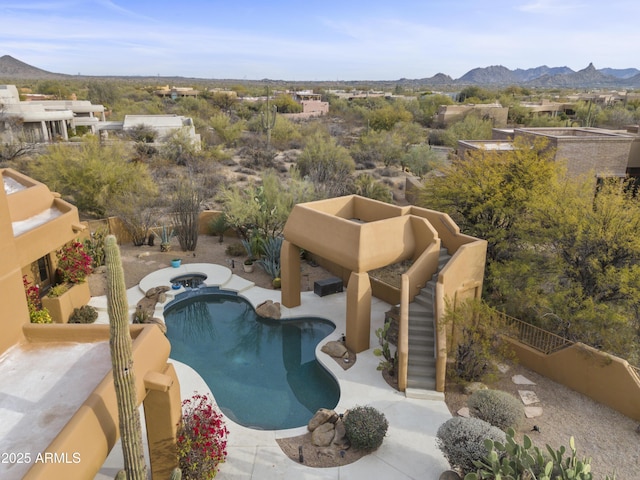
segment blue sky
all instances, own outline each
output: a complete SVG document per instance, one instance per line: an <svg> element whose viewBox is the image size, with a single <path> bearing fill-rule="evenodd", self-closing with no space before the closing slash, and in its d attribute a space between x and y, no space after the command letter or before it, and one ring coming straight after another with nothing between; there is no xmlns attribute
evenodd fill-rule
<svg viewBox="0 0 640 480"><path fill-rule="evenodd" d="M36 67L59 73L91 75L152 75L208 78L310 80L387 80L430 77L439 72L458 78L473 68L500 64L512 69L541 66L566 66L578 71L593 62L596 68L640 68L640 5L637 0L485 0L364 1L360 0L289 1L219 0L148 1L128 0L56 1L0 0L0 56L7 54Z"/></svg>

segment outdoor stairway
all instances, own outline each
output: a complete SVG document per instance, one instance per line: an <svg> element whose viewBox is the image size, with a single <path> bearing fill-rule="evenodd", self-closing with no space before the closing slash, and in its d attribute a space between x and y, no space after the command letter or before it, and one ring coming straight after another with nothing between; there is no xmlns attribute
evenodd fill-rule
<svg viewBox="0 0 640 480"><path fill-rule="evenodd" d="M446 264L451 257L445 248L441 248L440 252L438 270L409 305L408 320L409 344L406 397L425 398L442 397L435 393L436 381L436 375L434 317L434 299L438 273Z"/></svg>

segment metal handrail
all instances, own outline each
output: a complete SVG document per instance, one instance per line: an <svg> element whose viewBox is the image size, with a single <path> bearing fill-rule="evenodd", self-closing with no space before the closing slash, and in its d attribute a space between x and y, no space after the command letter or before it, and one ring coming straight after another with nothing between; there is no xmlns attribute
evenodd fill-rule
<svg viewBox="0 0 640 480"><path fill-rule="evenodd" d="M494 311L500 316L502 320L511 330L505 334L514 338L524 344L545 354L550 354L574 344L575 342L518 319L509 316L500 311Z"/></svg>

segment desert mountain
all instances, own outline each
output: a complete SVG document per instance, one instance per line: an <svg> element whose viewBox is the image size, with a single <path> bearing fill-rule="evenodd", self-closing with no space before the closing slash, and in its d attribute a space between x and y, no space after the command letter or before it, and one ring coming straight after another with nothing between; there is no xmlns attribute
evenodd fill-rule
<svg viewBox="0 0 640 480"><path fill-rule="evenodd" d="M59 79L68 77L68 75L53 73L34 67L14 58L9 55L0 56L0 78L9 79Z"/></svg>
<svg viewBox="0 0 640 480"><path fill-rule="evenodd" d="M442 86L484 85L489 86L497 86L520 85L534 87L557 87L574 88L591 87L622 88L640 88L640 70L635 68L619 69L605 68L598 70L590 63L585 69L575 72L568 67L549 67L545 65L536 68L511 70L501 65L496 65L480 68L474 68L458 79L453 79L448 75L440 73L428 78L412 79L406 79L372 82L365 82L369 84L376 84L382 87L397 85L415 88ZM49 72L27 64L8 55L3 55L0 59L0 79L10 80L15 79L62 79L72 77L69 75ZM144 77L124 77L111 76L107 77L82 77L87 78L112 80ZM176 79L202 81L207 79L187 79L180 77L167 77ZM337 82L350 84L359 82ZM263 81L273 81L267 79Z"/></svg>

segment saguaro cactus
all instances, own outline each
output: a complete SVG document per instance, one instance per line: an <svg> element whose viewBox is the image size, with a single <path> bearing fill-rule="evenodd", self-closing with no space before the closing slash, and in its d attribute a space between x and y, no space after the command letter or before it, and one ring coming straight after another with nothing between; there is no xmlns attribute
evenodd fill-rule
<svg viewBox="0 0 640 480"><path fill-rule="evenodd" d="M129 330L128 309L124 277L119 248L114 235L108 235L105 240L105 258L107 270L107 304L110 323L110 346L113 375L118 407L119 423L124 461L124 469L127 480L147 480L147 468L145 462L142 441L142 433L139 413L137 405L132 353L132 343Z"/></svg>
<svg viewBox="0 0 640 480"><path fill-rule="evenodd" d="M267 95L266 106L265 110L261 114L261 124L262 128L266 131L267 139L267 148L270 149L271 131L275 125L277 110L277 106L275 105L270 106L270 97L269 90L267 87Z"/></svg>

